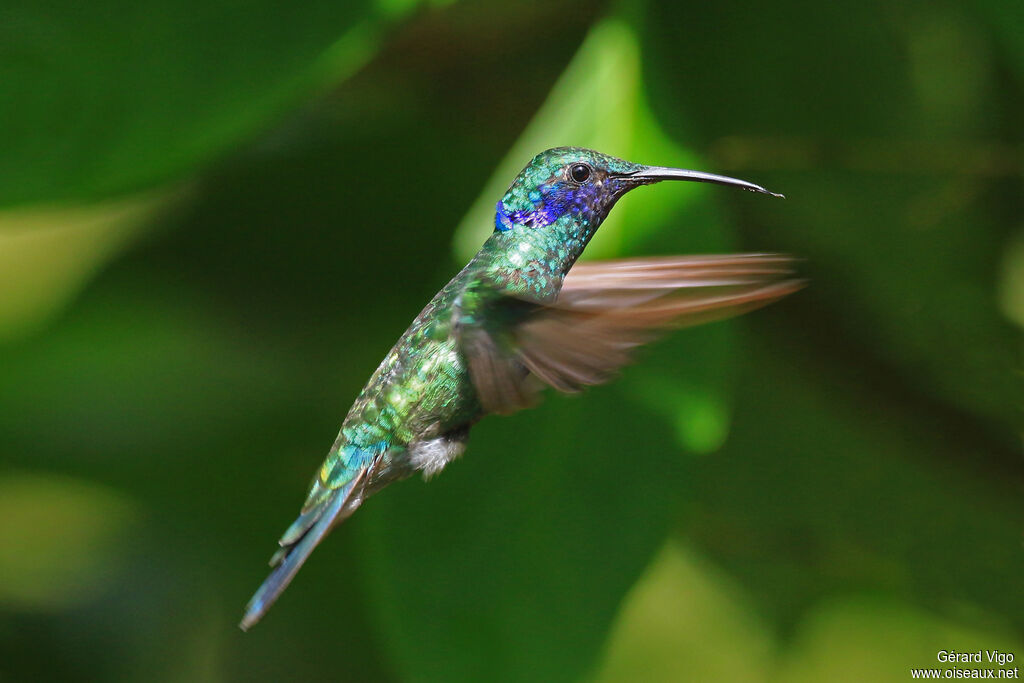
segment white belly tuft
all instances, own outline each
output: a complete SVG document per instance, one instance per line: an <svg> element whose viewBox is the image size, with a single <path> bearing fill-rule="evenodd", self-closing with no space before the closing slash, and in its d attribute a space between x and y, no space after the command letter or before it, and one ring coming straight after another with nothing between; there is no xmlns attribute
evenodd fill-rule
<svg viewBox="0 0 1024 683"><path fill-rule="evenodd" d="M451 461L461 455L465 448L465 443L461 440L454 440L444 436L429 440L416 443L410 446L409 453L409 461L413 468L423 472L424 479L428 479L441 470Z"/></svg>

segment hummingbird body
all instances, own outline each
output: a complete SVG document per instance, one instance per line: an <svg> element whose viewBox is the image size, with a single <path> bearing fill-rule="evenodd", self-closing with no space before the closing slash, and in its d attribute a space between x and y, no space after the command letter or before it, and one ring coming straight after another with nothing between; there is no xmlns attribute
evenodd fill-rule
<svg viewBox="0 0 1024 683"><path fill-rule="evenodd" d="M470 427L487 413L509 413L535 404L544 385L568 392L608 380L630 357L630 351L666 328L698 322L766 304L800 287L800 282L786 278L788 259L774 254L642 259L573 266L617 199L637 186L673 179L729 184L769 195L767 190L747 182L704 173L638 165L586 149L566 147L543 151L522 171L496 206L495 229L474 258L428 303L377 368L351 408L328 455L312 483L300 515L279 540L280 548L271 560L274 570L248 604L241 626L244 630L260 619L329 530L352 514L367 497L394 481L418 472L429 478L463 452Z"/></svg>

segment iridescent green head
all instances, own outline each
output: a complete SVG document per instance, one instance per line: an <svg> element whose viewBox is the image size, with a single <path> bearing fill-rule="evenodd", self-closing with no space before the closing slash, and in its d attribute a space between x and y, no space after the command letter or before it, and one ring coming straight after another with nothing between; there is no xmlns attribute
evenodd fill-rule
<svg viewBox="0 0 1024 683"><path fill-rule="evenodd" d="M740 180L706 173L661 167L646 166L626 161L589 149L573 147L558 147L538 154L518 175L496 207L495 228L497 232L544 228L566 218L581 226L596 229L620 197L633 188L666 180L683 180L707 182L736 186L752 191L772 194L762 187Z"/></svg>

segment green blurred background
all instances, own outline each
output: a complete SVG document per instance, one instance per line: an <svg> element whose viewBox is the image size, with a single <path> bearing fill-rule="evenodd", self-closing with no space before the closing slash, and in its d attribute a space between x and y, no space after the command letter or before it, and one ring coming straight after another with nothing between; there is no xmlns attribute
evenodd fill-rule
<svg viewBox="0 0 1024 683"><path fill-rule="evenodd" d="M0 680L157 681L720 681L910 680L909 668L935 666L937 650L1003 649L1024 660L1024 563L1019 379L1024 277L1021 110L1024 105L1024 4L1006 1L867 0L685 3L328 1L120 0L11 0L0 5ZM540 409L479 424L465 457L428 485L411 479L376 497L322 546L265 621L246 635L234 626L355 394L411 318L477 247L491 226L493 205L519 168L540 149L565 143L588 146L633 160L736 175L788 194L785 202L706 186L661 186L630 194L599 234L587 256L766 250L797 254L811 286L787 300L739 320L681 332L650 349L619 381L575 397L550 396Z"/></svg>

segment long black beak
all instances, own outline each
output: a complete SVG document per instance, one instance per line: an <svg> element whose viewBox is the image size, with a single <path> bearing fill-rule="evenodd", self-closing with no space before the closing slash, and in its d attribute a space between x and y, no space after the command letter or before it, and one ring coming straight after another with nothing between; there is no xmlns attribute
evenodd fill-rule
<svg viewBox="0 0 1024 683"><path fill-rule="evenodd" d="M774 197L785 198L782 194L772 192L761 186L745 181L725 176L697 171L664 167L650 167L645 167L638 171L622 176L634 180L642 184L670 180L705 182L736 187L750 191L767 194Z"/></svg>

